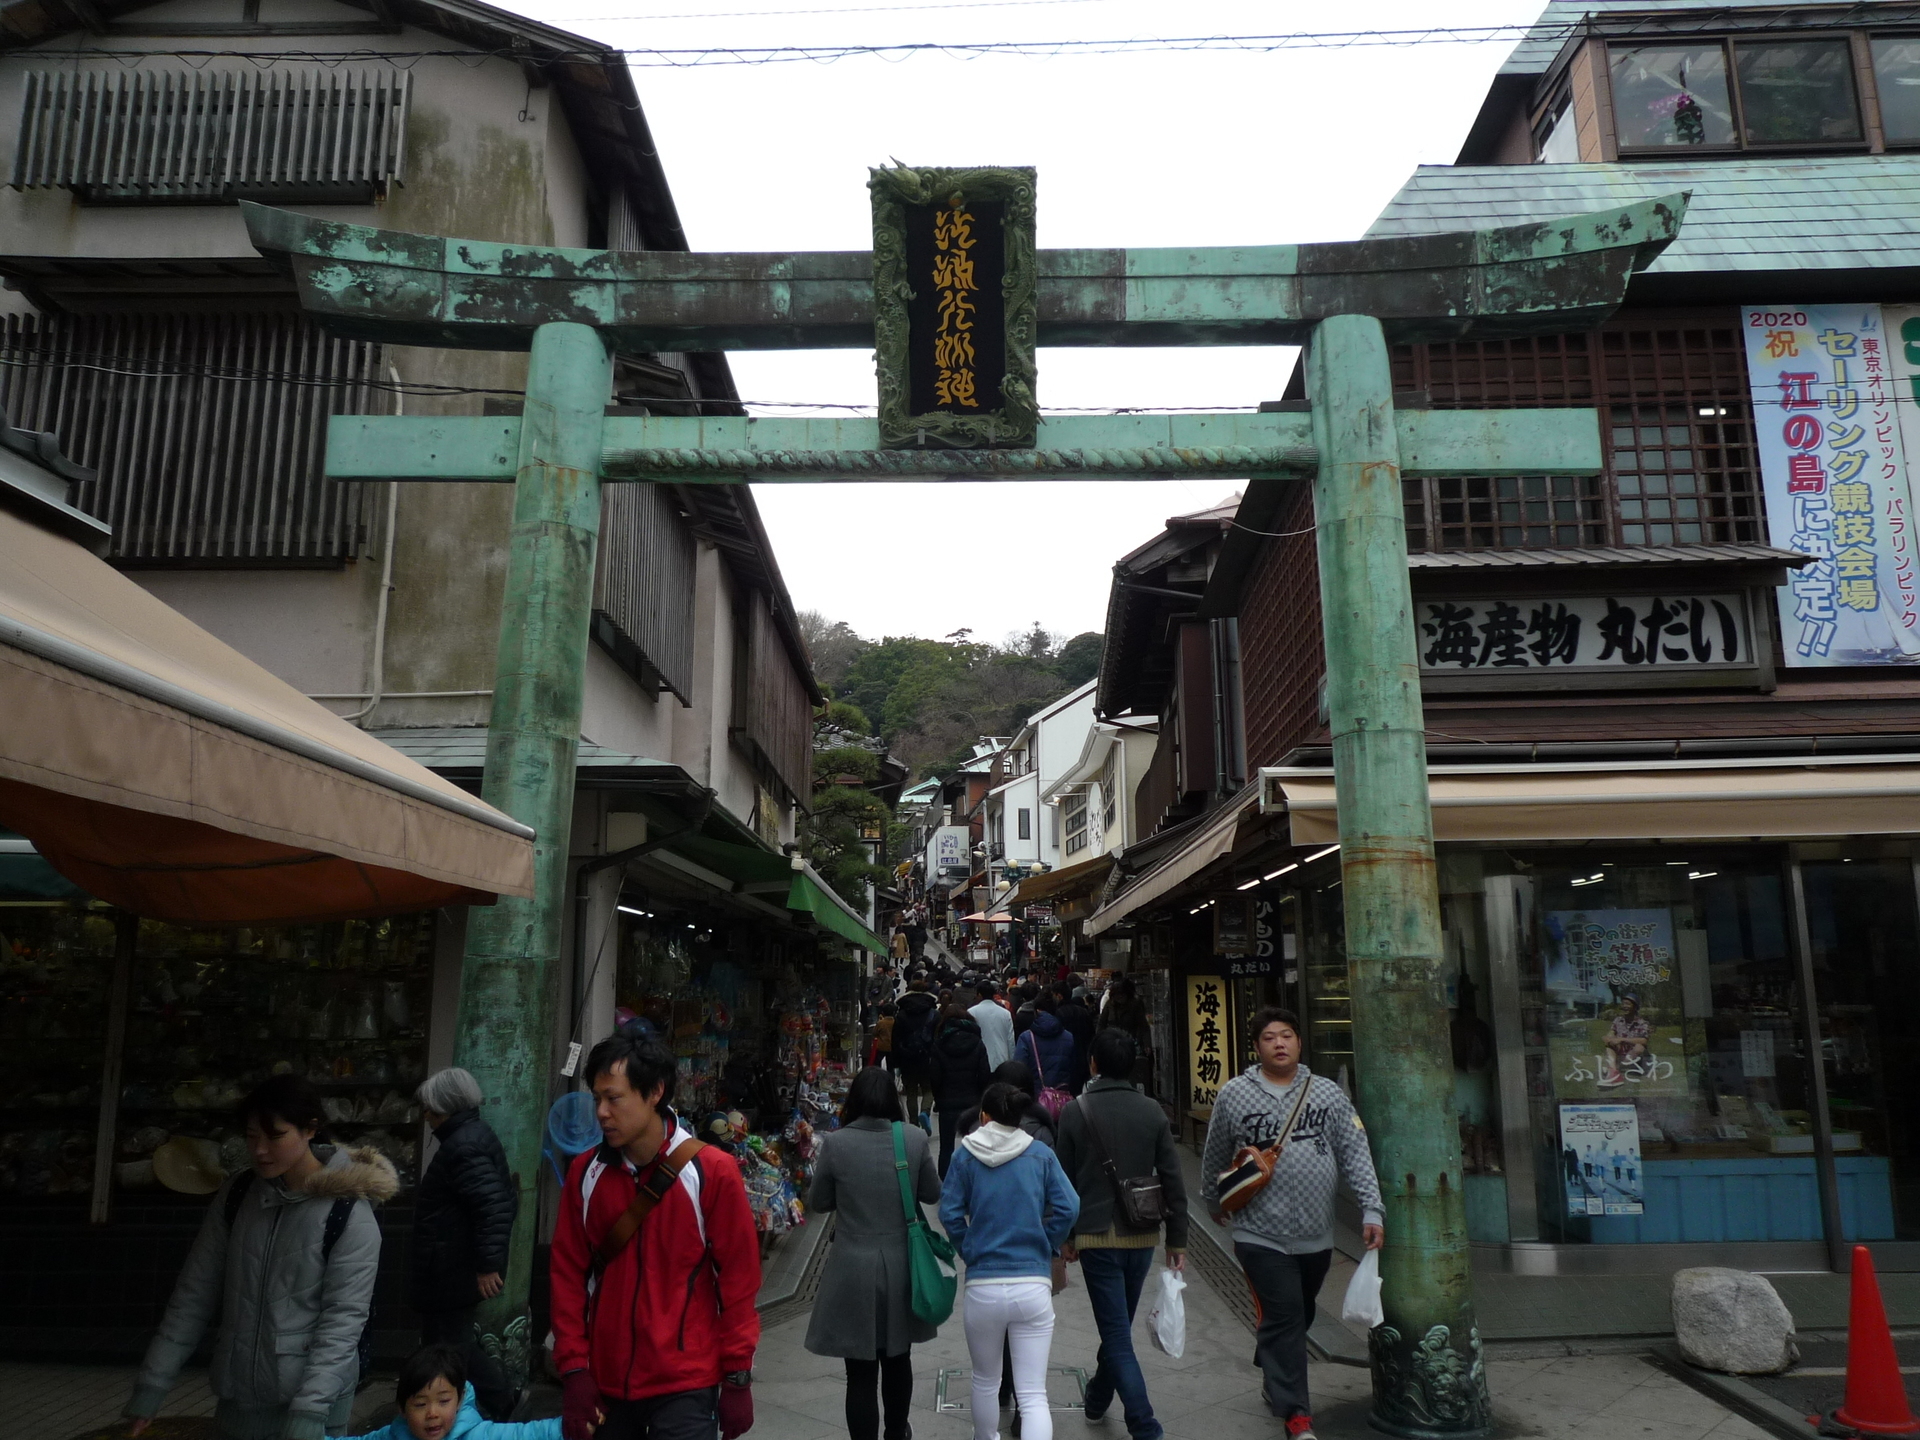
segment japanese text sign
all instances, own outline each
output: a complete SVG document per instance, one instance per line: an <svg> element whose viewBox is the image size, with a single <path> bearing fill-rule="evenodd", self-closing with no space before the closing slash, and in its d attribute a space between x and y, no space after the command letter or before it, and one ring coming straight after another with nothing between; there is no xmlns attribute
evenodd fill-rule
<svg viewBox="0 0 1920 1440"><path fill-rule="evenodd" d="M1189 1074L1188 1103L1190 1108L1207 1109L1214 1104L1224 1080L1228 1077L1230 1019L1225 981L1219 976L1191 975L1187 977L1188 1001Z"/></svg>
<svg viewBox="0 0 1920 1440"><path fill-rule="evenodd" d="M1817 557L1778 591L1783 655L1789 667L1811 667L1910 663L1920 659L1920 612L1916 612L1909 483L1881 308L1875 305L1815 305L1795 308L1742 307L1741 314L1771 543Z"/></svg>
<svg viewBox="0 0 1920 1440"><path fill-rule="evenodd" d="M892 448L1032 446L1037 438L1038 408L1034 392L1038 254L1034 247L1034 172L1030 169L898 169L873 170L875 347L882 445Z"/></svg>
<svg viewBox="0 0 1920 1440"><path fill-rule="evenodd" d="M1430 673L1636 668L1752 666L1757 663L1747 602L1743 594L1682 594L1578 597L1544 599L1425 599L1416 603L1421 666Z"/></svg>

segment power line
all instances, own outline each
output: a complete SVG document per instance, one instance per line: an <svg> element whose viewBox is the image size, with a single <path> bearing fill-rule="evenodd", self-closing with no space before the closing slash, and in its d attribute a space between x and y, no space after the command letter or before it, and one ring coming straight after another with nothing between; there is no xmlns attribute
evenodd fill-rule
<svg viewBox="0 0 1920 1440"><path fill-rule="evenodd" d="M928 5L899 4L801 9L606 16L582 15L553 17L553 23L573 24L616 23L744 18L778 19L786 17L907 12L932 15L958 9L1013 8L1068 4L1113 3L1113 0L955 0L955 3Z"/></svg>

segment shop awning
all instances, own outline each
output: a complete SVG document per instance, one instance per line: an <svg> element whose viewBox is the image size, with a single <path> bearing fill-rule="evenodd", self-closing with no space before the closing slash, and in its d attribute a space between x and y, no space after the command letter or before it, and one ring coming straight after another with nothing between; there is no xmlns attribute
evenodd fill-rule
<svg viewBox="0 0 1920 1440"><path fill-rule="evenodd" d="M1114 859L1111 854L1104 854L1091 859L1041 874L1025 877L1003 900L1003 906L1010 910L1021 905L1050 901L1090 891L1103 883L1113 867Z"/></svg>
<svg viewBox="0 0 1920 1440"><path fill-rule="evenodd" d="M1252 810L1260 792L1258 786L1249 785L1176 851L1133 880L1085 922L1086 935L1096 936L1137 910L1166 895L1230 853L1234 846L1240 820Z"/></svg>
<svg viewBox="0 0 1920 1440"><path fill-rule="evenodd" d="M838 895L810 865L798 858L699 836L676 837L664 848L705 872L709 884L717 882L721 888L771 901L776 895L784 900L785 909L810 916L817 925L880 955L889 950L887 943L867 927L863 917Z"/></svg>
<svg viewBox="0 0 1920 1440"><path fill-rule="evenodd" d="M1670 763L1544 763L1519 766L1435 766L1429 772L1436 840L1448 841L1761 838L1920 833L1920 762L1914 756L1820 756L1788 766L1775 759L1709 759ZM1325 770L1268 769L1262 772L1263 790L1277 785L1283 793L1295 846L1333 843L1339 839L1333 776Z"/></svg>
<svg viewBox="0 0 1920 1440"><path fill-rule="evenodd" d="M188 924L256 924L379 915L532 893L532 831L356 729L162 603L74 539L4 506L0 519L0 823L29 838L40 855L89 894L148 916Z"/></svg>

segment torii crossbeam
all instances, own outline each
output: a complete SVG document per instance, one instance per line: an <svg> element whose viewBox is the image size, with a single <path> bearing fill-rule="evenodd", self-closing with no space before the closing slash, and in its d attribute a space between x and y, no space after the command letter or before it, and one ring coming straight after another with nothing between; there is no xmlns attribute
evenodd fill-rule
<svg viewBox="0 0 1920 1440"><path fill-rule="evenodd" d="M1573 331L1602 321L1679 229L1687 199L1679 194L1614 211L1498 230L1341 244L1202 249L1038 251L1035 315L1040 346L1307 344L1310 413L1053 418L1040 421L1034 444L981 449L881 448L876 421L607 417L612 352L857 347L875 344L874 259L864 252L711 255L528 247L386 232L244 205L254 245L294 274L304 306L333 332L398 344L531 351L523 419L337 417L329 427L328 474L340 479L515 482L516 499L484 784L485 799L538 830L536 895L475 911L469 921L455 1057L480 1079L531 1216L548 1088L547 1072L602 480L771 481L1297 476L1313 480L1359 1087L1387 1203L1383 1325L1371 1334L1375 1426L1402 1436L1483 1435L1491 1415L1470 1293L1460 1150L1450 1108L1452 1082L1421 700L1400 485L1402 474L1597 474L1603 461L1595 410L1397 411L1393 406L1388 344ZM516 1228L505 1292L487 1314L492 1333L524 1375L532 1227Z"/></svg>

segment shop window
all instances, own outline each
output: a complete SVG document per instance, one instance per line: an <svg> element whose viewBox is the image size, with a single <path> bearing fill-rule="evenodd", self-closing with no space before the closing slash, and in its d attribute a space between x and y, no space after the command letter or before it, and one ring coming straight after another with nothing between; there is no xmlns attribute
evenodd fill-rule
<svg viewBox="0 0 1920 1440"><path fill-rule="evenodd" d="M1601 407L1608 474L1603 477L1436 477L1402 480L1410 552L1485 548L1750 542L1767 540L1753 436L1743 343L1732 313L1645 312L1621 316L1598 333L1403 347L1394 356L1396 390L1426 391L1435 408Z"/></svg>
<svg viewBox="0 0 1920 1440"><path fill-rule="evenodd" d="M1881 122L1888 145L1920 143L1920 37L1882 37L1873 40L1871 46Z"/></svg>
<svg viewBox="0 0 1920 1440"><path fill-rule="evenodd" d="M1699 45L1615 47L1609 56L1617 141L1622 151L1642 148L1732 146L1736 137L1724 45L1717 41Z"/></svg>
<svg viewBox="0 0 1920 1440"><path fill-rule="evenodd" d="M1914 1017L1920 1013L1920 948L1916 948L1913 862L1903 856L1896 859L1835 859L1803 863L1810 944L1837 1166L1867 1175L1872 1183L1858 1188L1867 1203L1843 1204L1843 1223L1848 1239L1920 1239L1920 1045L1914 1044Z"/></svg>
<svg viewBox="0 0 1920 1440"><path fill-rule="evenodd" d="M1851 46L1845 39L1746 42L1734 46L1745 142L1750 147L1860 142L1863 136L1854 85Z"/></svg>
<svg viewBox="0 0 1920 1440"><path fill-rule="evenodd" d="M1733 44L1733 72L1729 75L1726 41L1614 46L1609 55L1617 142L1623 154L1681 149L1734 150L1858 144L1864 139L1854 82L1850 43L1844 39L1746 41Z"/></svg>

